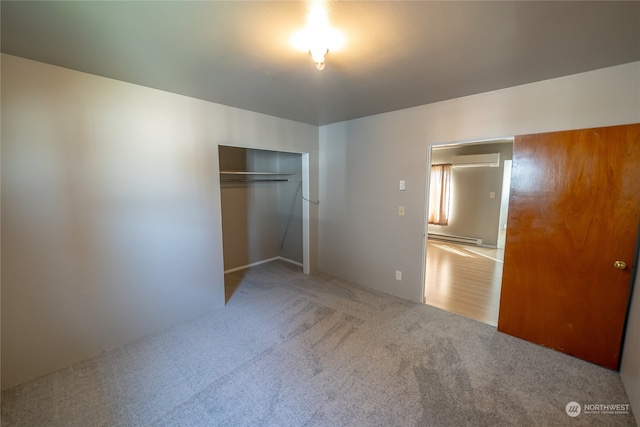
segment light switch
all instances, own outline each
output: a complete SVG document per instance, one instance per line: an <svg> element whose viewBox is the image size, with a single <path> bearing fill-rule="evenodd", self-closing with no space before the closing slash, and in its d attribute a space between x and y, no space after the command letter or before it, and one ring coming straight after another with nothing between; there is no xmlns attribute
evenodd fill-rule
<svg viewBox="0 0 640 427"><path fill-rule="evenodd" d="M400 180L399 183L399 190L401 191L405 191L406 187L405 184L405 180Z"/></svg>
<svg viewBox="0 0 640 427"><path fill-rule="evenodd" d="M400 216L404 216L405 214L405 207L403 206L399 206L398 211L398 215Z"/></svg>
<svg viewBox="0 0 640 427"><path fill-rule="evenodd" d="M496 194L495 192L490 192L490 198L493 198L491 199L495 198Z"/></svg>

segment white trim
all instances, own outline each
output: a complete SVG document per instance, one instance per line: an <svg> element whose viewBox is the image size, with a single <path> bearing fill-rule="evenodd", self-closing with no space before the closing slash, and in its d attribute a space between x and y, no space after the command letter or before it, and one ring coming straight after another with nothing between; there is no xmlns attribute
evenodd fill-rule
<svg viewBox="0 0 640 427"><path fill-rule="evenodd" d="M274 261L280 258L281 257L275 257L256 262L242 266L230 269L224 271L224 275L225 274L245 269L269 262Z"/></svg>
<svg viewBox="0 0 640 427"><path fill-rule="evenodd" d="M455 148L460 146L483 145L491 144L496 143L513 143L515 139L514 135L507 137L490 138L482 139L475 139L458 141L446 143L435 143L431 146L432 150L439 150Z"/></svg>
<svg viewBox="0 0 640 427"><path fill-rule="evenodd" d="M229 273L246 269L263 264L279 260L296 265L297 266L304 268L303 264L293 260L279 256L259 261L253 263L230 269L224 271L224 275Z"/></svg>
<svg viewBox="0 0 640 427"><path fill-rule="evenodd" d="M293 264L302 268L304 268L304 266L303 264L293 260L279 256L276 258L279 260Z"/></svg>
<svg viewBox="0 0 640 427"><path fill-rule="evenodd" d="M461 236L441 234L437 233L428 233L428 239L442 241L452 242L464 244L470 244L476 246L483 246L481 238Z"/></svg>
<svg viewBox="0 0 640 427"><path fill-rule="evenodd" d="M426 279L427 257L428 256L427 249L428 221L430 186L430 174L432 159L432 153L433 147L428 146L426 156L427 163L425 171L426 171L424 178L425 180L424 206L423 217L422 263L421 274L421 283L420 287L421 293L419 299L415 301L426 305Z"/></svg>
<svg viewBox="0 0 640 427"><path fill-rule="evenodd" d="M309 191L310 191L309 178L309 153L302 153L302 195L303 199L302 206L302 236L303 270L304 274L310 274L310 215L309 202L304 201L304 198L311 199Z"/></svg>

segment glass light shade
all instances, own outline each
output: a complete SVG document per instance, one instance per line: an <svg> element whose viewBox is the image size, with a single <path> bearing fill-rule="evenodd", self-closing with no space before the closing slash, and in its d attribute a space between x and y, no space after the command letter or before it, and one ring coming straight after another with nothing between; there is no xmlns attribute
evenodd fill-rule
<svg viewBox="0 0 640 427"><path fill-rule="evenodd" d="M310 11L307 21L306 27L293 34L290 41L295 48L302 51L309 51L318 70L324 70L325 56L330 50L333 51L340 49L344 43L344 37L341 32L334 29L329 26L326 9L319 4L315 4Z"/></svg>

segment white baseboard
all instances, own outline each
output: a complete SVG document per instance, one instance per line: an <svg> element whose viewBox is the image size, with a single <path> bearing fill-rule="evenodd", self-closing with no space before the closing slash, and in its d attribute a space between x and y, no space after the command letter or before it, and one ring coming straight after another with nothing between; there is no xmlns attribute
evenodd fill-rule
<svg viewBox="0 0 640 427"><path fill-rule="evenodd" d="M242 270L262 264L274 261L279 260L293 264L300 267L303 267L303 264L290 259L278 256L279 257L275 257L259 261L249 264L229 269L224 271L224 274L227 274L233 272Z"/></svg>
<svg viewBox="0 0 640 427"><path fill-rule="evenodd" d="M300 267L303 267L303 264L293 260L286 258L278 256L277 259L293 264Z"/></svg>
<svg viewBox="0 0 640 427"><path fill-rule="evenodd" d="M246 269L252 267L262 264L274 261L280 258L281 257L274 257L272 258L263 260L249 264L229 269L224 271L224 275L225 274Z"/></svg>

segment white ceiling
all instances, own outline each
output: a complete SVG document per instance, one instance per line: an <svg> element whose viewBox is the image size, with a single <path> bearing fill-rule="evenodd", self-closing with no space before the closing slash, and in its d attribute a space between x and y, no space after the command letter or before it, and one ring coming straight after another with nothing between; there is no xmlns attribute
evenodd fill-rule
<svg viewBox="0 0 640 427"><path fill-rule="evenodd" d="M142 1L138 2L62 1L1 1L2 52L227 105L316 125L326 124L640 60L640 2L529 1L329 1L330 22L347 36L343 50L328 53L326 70L317 72L308 54L295 51L288 42L291 34L305 25L307 3L295 1Z"/></svg>

